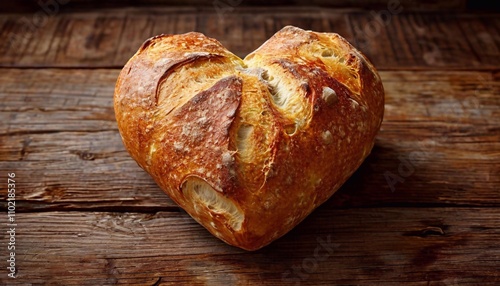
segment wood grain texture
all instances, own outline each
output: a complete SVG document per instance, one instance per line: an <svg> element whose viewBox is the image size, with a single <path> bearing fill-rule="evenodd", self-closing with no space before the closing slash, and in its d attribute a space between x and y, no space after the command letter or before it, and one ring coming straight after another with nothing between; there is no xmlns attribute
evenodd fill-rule
<svg viewBox="0 0 500 286"><path fill-rule="evenodd" d="M122 67L147 38L163 33L176 34L192 31L198 31L215 38L240 57L247 55L285 25L294 25L302 28L325 32L335 32L341 34L367 55L379 69L498 69L500 44L499 31L499 21L495 14L484 14L473 16L466 14L406 13L404 3L396 10L383 9L362 12L349 10L341 11L333 9L308 7L300 8L282 8L278 9L238 7L231 10L213 11L187 7L114 9L90 13L57 13L50 15L36 13L27 15L4 14L0 23L0 36L7 40L0 42L0 67Z"/></svg>
<svg viewBox="0 0 500 286"><path fill-rule="evenodd" d="M12 285L24 282L49 285L244 285L334 285L345 284L370 285L498 285L500 278L498 271L500 256L500 224L498 208L384 208L336 210L323 205L294 230L268 247L255 252L248 252L226 245L211 235L185 213L159 212L155 214L94 212L50 212L18 214L18 221L16 250L19 263L18 278L7 280L5 275L0 276L0 283ZM2 240L7 237L2 231Z"/></svg>
<svg viewBox="0 0 500 286"><path fill-rule="evenodd" d="M153 212L166 209L177 210L176 206L135 163L124 149L117 129L112 106L112 93L119 70L9 69L0 74L0 116L5 124L0 127L0 172L15 171L20 180L18 198L20 210L59 210L72 209L138 211ZM499 206L498 186L500 182L500 97L499 73L493 72L418 72L387 71L381 73L386 91L386 108L384 122L371 155L349 181L326 204L337 208L404 205L466 205Z"/></svg>

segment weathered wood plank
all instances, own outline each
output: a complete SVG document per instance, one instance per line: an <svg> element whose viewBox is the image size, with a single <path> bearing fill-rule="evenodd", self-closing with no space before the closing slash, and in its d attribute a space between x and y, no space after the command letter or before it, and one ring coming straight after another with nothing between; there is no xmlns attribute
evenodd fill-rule
<svg viewBox="0 0 500 286"><path fill-rule="evenodd" d="M263 43L267 38L286 25L295 25L305 29L339 33L368 55L379 69L497 69L499 65L499 55L500 45L497 14L457 14L445 15L433 13L406 13L404 2L400 7L361 12L349 10L345 11L314 7L276 8L238 7L230 11L199 10L185 7L163 8L129 8L102 10L86 13L60 13L37 20L32 14L2 14L0 36L6 40L0 45L0 66L7 67L121 67L137 50L142 42L152 36L163 33L174 34L196 31L202 32L221 41L225 46L239 56L243 57Z"/></svg>
<svg viewBox="0 0 500 286"><path fill-rule="evenodd" d="M498 271L500 260L500 212L498 208L410 208L337 210L322 206L291 232L267 247L255 252L248 252L229 246L212 236L185 213L159 212L154 214L57 212L25 213L16 215L16 264L18 268L18 279L10 279L5 275L0 276L1 284L32 283L67 285L113 285L117 284L140 285L212 285L333 285L344 284L373 285L498 285L500 278ZM8 233L2 231L2 240L8 239Z"/></svg>
<svg viewBox="0 0 500 286"><path fill-rule="evenodd" d="M81 132L66 132L32 135L28 137L24 136L12 136L7 140L0 139L2 143L1 169L3 174L7 172L15 172L18 179L17 189L18 209L24 211L51 209L89 209L93 210L110 209L121 211L143 211L152 212L162 210L178 210L177 206L161 191L148 174L141 170L124 149L119 135L117 131L87 133ZM20 151L12 146L16 143L24 147ZM6 193L2 193L2 199L6 198ZM1 204L6 204L4 199Z"/></svg>
<svg viewBox="0 0 500 286"><path fill-rule="evenodd" d="M480 62L488 62L494 65L500 66L500 21L499 17L489 20L477 19L470 17L472 18L465 18L460 21L460 28L468 35L467 40L473 49L475 54L480 58Z"/></svg>
<svg viewBox="0 0 500 286"><path fill-rule="evenodd" d="M6 69L0 74L2 85L0 92L3 100L0 104L1 115L4 122L9 123L0 127L0 134L16 134L34 132L49 132L80 131L93 132L111 130L116 130L116 124L113 111L113 99L114 83L118 76L118 70L95 70L91 71L81 70L70 71L62 70L55 71L47 70L14 70Z"/></svg>
<svg viewBox="0 0 500 286"><path fill-rule="evenodd" d="M20 179L18 198L21 210L57 210L72 209L157 211L162 209L177 210L176 206L133 161L124 149L116 127L112 105L112 94L118 70L5 69L0 75L0 117L5 124L0 126L0 173L15 172ZM500 183L500 102L500 89L499 72L415 72L387 71L381 73L386 91L386 109L384 122L373 152L361 167L327 205L338 208L403 205L471 205L500 206L498 191Z"/></svg>
<svg viewBox="0 0 500 286"><path fill-rule="evenodd" d="M480 50L473 51L467 41L474 38L473 34L463 33L459 24L464 18L474 23L481 21L478 17L461 16L450 14L392 14L387 12L384 18L378 18L368 14L362 13L350 15L356 41L360 49L368 55L376 64L384 62L386 66L397 67L421 67L425 68L436 67L461 68L483 68L495 64L482 61L477 57L485 52Z"/></svg>

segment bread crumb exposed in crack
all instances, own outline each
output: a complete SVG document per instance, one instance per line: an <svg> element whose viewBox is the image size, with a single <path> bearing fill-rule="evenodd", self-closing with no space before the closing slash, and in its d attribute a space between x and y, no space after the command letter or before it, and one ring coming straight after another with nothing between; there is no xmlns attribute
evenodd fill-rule
<svg viewBox="0 0 500 286"><path fill-rule="evenodd" d="M252 146L251 137L254 127L251 125L246 124L242 124L239 128L237 133L236 142L237 150L241 159L244 161L251 160L252 158Z"/></svg>
<svg viewBox="0 0 500 286"><path fill-rule="evenodd" d="M184 196L189 202L198 207L194 209L198 212L198 215L206 217L214 217L211 215L207 215L206 211L224 217L225 223L230 226L232 230L239 231L244 220L244 216L242 212L235 202L218 192L202 179L195 177L188 177L182 185L182 192ZM204 206L206 208L200 208L199 206Z"/></svg>

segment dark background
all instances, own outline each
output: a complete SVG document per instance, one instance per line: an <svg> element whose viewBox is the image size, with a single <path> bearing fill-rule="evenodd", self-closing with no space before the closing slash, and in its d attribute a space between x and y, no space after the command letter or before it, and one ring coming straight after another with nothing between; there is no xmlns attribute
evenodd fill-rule
<svg viewBox="0 0 500 286"><path fill-rule="evenodd" d="M196 0L187 0L183 1L175 0L82 0L60 0L61 3L66 2L61 9L66 10L89 10L103 8L130 7L164 6L196 6L200 8L213 8L218 3L217 0L212 1ZM371 9L381 9L387 7L388 0L365 0L361 1L349 0L338 0L334 1L322 0L295 0L291 1L279 0L272 1L260 0L220 0L220 3L234 3L241 7L264 6L310 6L336 8ZM471 12L484 12L500 11L500 1L478 0L454 0L446 1L426 0L422 1L410 0L401 0L400 2L405 4L406 9L416 11ZM34 12L40 9L39 3L48 3L55 0L22 0L18 1L2 1L0 4L0 11L17 13Z"/></svg>

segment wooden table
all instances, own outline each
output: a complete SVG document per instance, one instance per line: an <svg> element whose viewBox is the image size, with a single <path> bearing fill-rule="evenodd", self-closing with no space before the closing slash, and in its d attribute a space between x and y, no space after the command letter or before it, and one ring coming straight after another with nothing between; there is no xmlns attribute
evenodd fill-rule
<svg viewBox="0 0 500 286"><path fill-rule="evenodd" d="M1 224L2 240L0 285L112 285L117 284L158 285L500 285L500 15L492 13L464 13L404 12L392 15L389 21L377 24L369 11L316 8L263 8L239 7L221 16L210 9L177 7L173 8L129 8L55 14L37 19L35 14L0 14L0 167L2 207ZM146 38L161 33L181 33L196 30L218 39L239 56L249 53L282 27L289 24L318 31L333 31L342 35L365 52L379 70L386 90L385 119L372 153L360 168L336 194L287 235L259 251L248 252L227 245L211 235L174 204L136 164L124 149L115 122L112 104L114 85L120 69ZM6 208L8 173L15 173L15 235L16 280L7 276L7 242L10 238Z"/></svg>

